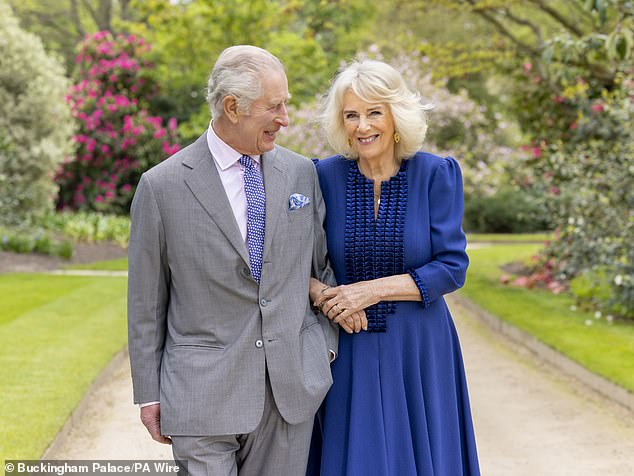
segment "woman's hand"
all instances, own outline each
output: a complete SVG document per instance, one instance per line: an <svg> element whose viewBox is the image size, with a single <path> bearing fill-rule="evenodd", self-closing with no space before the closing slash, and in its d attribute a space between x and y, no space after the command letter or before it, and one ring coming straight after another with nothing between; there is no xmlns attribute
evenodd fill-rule
<svg viewBox="0 0 634 476"><path fill-rule="evenodd" d="M367 330L367 320L365 311L361 310L360 311L352 313L336 321L342 328L344 330L349 333L358 333L362 329ZM326 291L333 288L313 278L310 279L309 292L310 298L314 306L319 308L323 313L323 304L325 303L323 295Z"/></svg>
<svg viewBox="0 0 634 476"><path fill-rule="evenodd" d="M335 323L339 323L358 312L381 301L380 295L374 282L370 281L363 281L357 283L324 289L314 301L316 306L320 307L325 314ZM367 318L363 327L367 329Z"/></svg>

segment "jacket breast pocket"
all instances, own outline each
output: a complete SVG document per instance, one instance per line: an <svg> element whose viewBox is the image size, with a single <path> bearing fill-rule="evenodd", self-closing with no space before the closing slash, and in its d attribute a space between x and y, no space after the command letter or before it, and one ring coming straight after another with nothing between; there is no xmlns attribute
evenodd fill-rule
<svg viewBox="0 0 634 476"><path fill-rule="evenodd" d="M312 203L300 208L292 210L287 210L287 214L289 221L296 221L306 219L313 216L313 208Z"/></svg>

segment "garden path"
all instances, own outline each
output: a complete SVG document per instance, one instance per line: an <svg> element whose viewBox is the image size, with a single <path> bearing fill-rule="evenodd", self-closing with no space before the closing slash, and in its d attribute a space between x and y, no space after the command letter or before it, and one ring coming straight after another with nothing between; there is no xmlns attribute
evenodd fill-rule
<svg viewBox="0 0 634 476"><path fill-rule="evenodd" d="M486 476L631 476L634 472L634 413L603 397L587 387L546 364L530 352L511 343L485 326L457 301L449 299L460 336L468 378L482 474ZM131 404L131 385L127 359L120 358L109 379L88 393L85 408L76 419L77 423L46 457L50 459L166 459L170 457L170 448L152 441L138 419L138 409Z"/></svg>

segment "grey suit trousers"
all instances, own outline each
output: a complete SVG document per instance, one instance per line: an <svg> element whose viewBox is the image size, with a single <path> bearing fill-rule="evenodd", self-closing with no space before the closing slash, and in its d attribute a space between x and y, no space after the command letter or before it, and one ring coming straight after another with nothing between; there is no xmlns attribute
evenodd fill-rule
<svg viewBox="0 0 634 476"><path fill-rule="evenodd" d="M280 414L273 397L267 371L264 411L260 422L253 432L247 434L212 436L172 436L172 447L175 461L186 462L189 476L301 476L305 475L313 426L313 419L294 425L287 423Z"/></svg>

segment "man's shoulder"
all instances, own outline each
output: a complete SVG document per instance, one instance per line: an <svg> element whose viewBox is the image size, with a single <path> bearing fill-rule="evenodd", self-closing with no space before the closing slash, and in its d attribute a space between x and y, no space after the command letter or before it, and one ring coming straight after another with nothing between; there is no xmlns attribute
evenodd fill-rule
<svg viewBox="0 0 634 476"><path fill-rule="evenodd" d="M206 147L206 140L204 135L198 139L177 152L153 167L147 170L144 174L149 179L159 180L164 177L173 177L182 173L184 162L207 151L204 147ZM205 139L204 144L200 140Z"/></svg>
<svg viewBox="0 0 634 476"><path fill-rule="evenodd" d="M278 156L284 160L287 165L291 166L295 166L302 170L306 169L313 168L312 161L308 158L298 153L284 147L275 144L275 150Z"/></svg>

